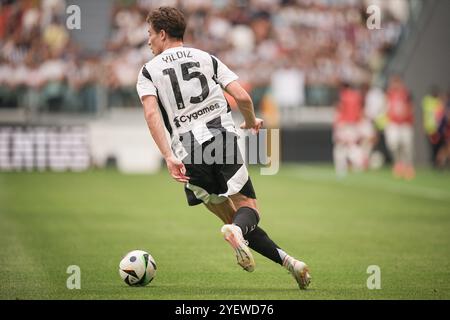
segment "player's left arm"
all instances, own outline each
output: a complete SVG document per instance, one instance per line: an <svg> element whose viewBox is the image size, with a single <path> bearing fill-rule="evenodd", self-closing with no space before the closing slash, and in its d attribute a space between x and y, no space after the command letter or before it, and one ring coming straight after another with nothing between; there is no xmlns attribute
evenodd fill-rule
<svg viewBox="0 0 450 320"><path fill-rule="evenodd" d="M166 162L168 170L172 177L178 182L187 183L190 179L185 175L186 171L184 164L178 159L173 154L166 137L166 132L158 108L158 103L156 97L153 95L147 95L142 97L142 103L143 105L145 118L151 134L160 151Z"/></svg>
<svg viewBox="0 0 450 320"><path fill-rule="evenodd" d="M239 110L244 118L244 123L241 124L240 129L252 129L256 134L260 130L263 125L263 119L256 118L254 110L253 102L250 96L244 88L237 81L233 81L225 87L225 91L233 97L237 103Z"/></svg>
<svg viewBox="0 0 450 320"><path fill-rule="evenodd" d="M215 69L216 79L223 89L225 91L234 98L240 111L244 118L244 123L241 124L240 129L251 129L255 134L259 131L263 125L263 119L256 118L252 99L245 89L237 82L238 76L233 72L222 62L216 57L212 56L213 66Z"/></svg>

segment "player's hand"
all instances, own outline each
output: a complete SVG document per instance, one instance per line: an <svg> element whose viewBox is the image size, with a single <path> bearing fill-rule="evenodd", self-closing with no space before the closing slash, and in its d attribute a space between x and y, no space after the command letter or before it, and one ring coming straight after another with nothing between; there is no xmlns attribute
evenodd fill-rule
<svg viewBox="0 0 450 320"><path fill-rule="evenodd" d="M249 129L251 130L253 134L257 134L262 127L264 122L263 120L259 118L255 118L255 119L254 123L247 124L246 122L243 122L240 126L241 129Z"/></svg>
<svg viewBox="0 0 450 320"><path fill-rule="evenodd" d="M183 183L185 183L189 182L189 177L186 176L186 169L184 165L180 160L173 156L166 158L166 162L168 170L171 176L177 181Z"/></svg>

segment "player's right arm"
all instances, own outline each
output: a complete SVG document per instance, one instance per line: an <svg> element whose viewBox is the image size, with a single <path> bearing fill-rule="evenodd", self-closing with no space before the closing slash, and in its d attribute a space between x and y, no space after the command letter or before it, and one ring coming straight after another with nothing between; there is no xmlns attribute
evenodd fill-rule
<svg viewBox="0 0 450 320"><path fill-rule="evenodd" d="M174 156L167 140L164 126L158 108L158 103L155 95L145 95L141 99L143 105L145 118L152 136L166 162L168 170L172 177L179 182L186 183L190 180L186 175L185 177L186 170L184 164Z"/></svg>
<svg viewBox="0 0 450 320"><path fill-rule="evenodd" d="M257 134L263 124L263 120L255 117L255 115L253 103L251 98L245 89L236 81L233 81L225 87L225 91L232 96L235 100L237 104L240 111L244 118L244 123L241 124L241 129L252 129Z"/></svg>

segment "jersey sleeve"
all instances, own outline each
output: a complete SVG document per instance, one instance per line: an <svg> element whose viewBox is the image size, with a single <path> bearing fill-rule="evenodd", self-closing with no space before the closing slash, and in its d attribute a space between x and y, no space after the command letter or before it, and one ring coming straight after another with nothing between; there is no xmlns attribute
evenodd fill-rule
<svg viewBox="0 0 450 320"><path fill-rule="evenodd" d="M139 97L141 98L148 95L152 95L157 96L157 90L145 65L141 69L139 73L136 87Z"/></svg>
<svg viewBox="0 0 450 320"><path fill-rule="evenodd" d="M239 77L232 71L222 62L217 58L215 56L211 56L213 61L213 65L215 74L220 85L224 88L230 83L233 81L237 80Z"/></svg>

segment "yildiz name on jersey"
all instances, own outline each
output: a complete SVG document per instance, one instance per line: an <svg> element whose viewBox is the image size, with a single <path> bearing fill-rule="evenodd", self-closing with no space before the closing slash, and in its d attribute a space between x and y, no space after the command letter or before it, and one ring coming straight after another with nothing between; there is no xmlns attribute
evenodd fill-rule
<svg viewBox="0 0 450 320"><path fill-rule="evenodd" d="M273 130L261 129L257 135L250 133L250 130L240 137L233 132L227 131L222 131L218 129L210 129L213 137L205 143L200 146L194 139L183 139L183 147L186 152L183 161L186 164L243 164L268 165L273 159L269 161L269 154L273 156L280 153L274 150L279 148L278 141L269 136Z"/></svg>
<svg viewBox="0 0 450 320"><path fill-rule="evenodd" d="M217 103L214 104L206 107L190 114L177 117L176 116L173 120L177 128L181 127L181 123L186 123L186 122L190 123L193 120L195 120L204 115L208 114L213 111L220 108L220 105Z"/></svg>

